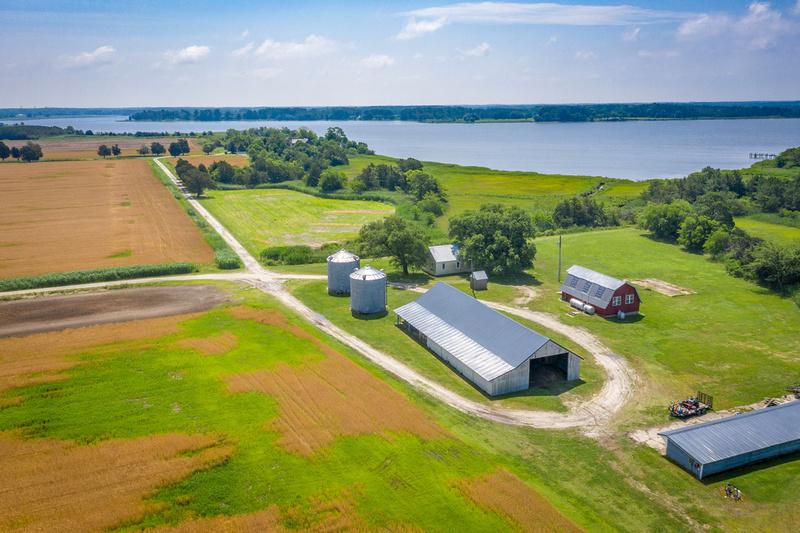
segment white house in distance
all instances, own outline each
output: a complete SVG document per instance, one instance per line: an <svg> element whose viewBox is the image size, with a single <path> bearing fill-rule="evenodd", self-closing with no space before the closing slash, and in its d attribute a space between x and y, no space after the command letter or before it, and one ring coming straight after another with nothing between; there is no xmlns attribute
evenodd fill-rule
<svg viewBox="0 0 800 533"><path fill-rule="evenodd" d="M444 245L430 246L429 250L428 259L422 269L433 276L440 276L470 272L469 266L459 259L459 249L457 245L453 244Z"/></svg>

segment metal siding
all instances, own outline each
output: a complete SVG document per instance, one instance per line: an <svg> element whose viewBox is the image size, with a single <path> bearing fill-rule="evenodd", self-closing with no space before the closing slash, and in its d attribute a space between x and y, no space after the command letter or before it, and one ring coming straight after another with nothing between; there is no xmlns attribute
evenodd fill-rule
<svg viewBox="0 0 800 533"><path fill-rule="evenodd" d="M674 443L668 440L666 454L668 458L694 475L700 480L702 476L702 466L695 468L695 463L689 455Z"/></svg>
<svg viewBox="0 0 800 533"><path fill-rule="evenodd" d="M668 441L673 441L701 464L710 464L774 447L786 446L800 440L800 402L794 401L782 405L758 410L748 413L661 433Z"/></svg>
<svg viewBox="0 0 800 533"><path fill-rule="evenodd" d="M350 254L354 259L348 261L344 260L344 256L336 254L328 258L327 270L328 282L328 291L332 294L350 294L350 274L360 267L359 258Z"/></svg>
<svg viewBox="0 0 800 533"><path fill-rule="evenodd" d="M435 263L450 262L454 262L458 260L458 247L453 244L446 245L429 246L429 252Z"/></svg>
<svg viewBox="0 0 800 533"><path fill-rule="evenodd" d="M354 313L361 314L372 314L381 313L386 311L386 292L387 282L385 274L381 271L368 266L352 272L350 276L351 309Z"/></svg>
<svg viewBox="0 0 800 533"><path fill-rule="evenodd" d="M461 360L485 379L490 381L527 361L532 354L547 343L549 339L501 314L462 292L443 283L438 283L418 299L395 310L398 315Z"/></svg>
<svg viewBox="0 0 800 533"><path fill-rule="evenodd" d="M784 455L800 451L800 440L786 443L755 451L712 463L703 465L701 478L732 469L763 461Z"/></svg>
<svg viewBox="0 0 800 533"><path fill-rule="evenodd" d="M574 381L580 379L580 374L581 358L576 355L572 353L569 353L568 360L567 377L567 381Z"/></svg>
<svg viewBox="0 0 800 533"><path fill-rule="evenodd" d="M525 363L513 370L491 381L492 395L501 395L529 389L530 381L530 363Z"/></svg>
<svg viewBox="0 0 800 533"><path fill-rule="evenodd" d="M427 343L427 347L441 359L447 363L466 379L473 383L489 395L493 395L493 383L483 378L474 371L468 366L463 363L460 359L452 354L432 340L428 338Z"/></svg>

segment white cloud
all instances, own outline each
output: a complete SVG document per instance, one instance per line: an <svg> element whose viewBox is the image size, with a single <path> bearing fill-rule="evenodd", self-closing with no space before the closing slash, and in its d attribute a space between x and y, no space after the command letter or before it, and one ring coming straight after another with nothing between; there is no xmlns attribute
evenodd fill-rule
<svg viewBox="0 0 800 533"><path fill-rule="evenodd" d="M641 27L635 27L623 33L622 36L623 41L628 42L636 42L638 39L641 31Z"/></svg>
<svg viewBox="0 0 800 533"><path fill-rule="evenodd" d="M210 53L210 49L208 46L200 45L193 45L177 50L168 50L163 55L164 61L168 64L173 65L185 63L199 62L207 57Z"/></svg>
<svg viewBox="0 0 800 533"><path fill-rule="evenodd" d="M487 55L491 49L490 44L486 42L482 42L482 43L475 47L466 51L465 50L465 55L476 57L483 57Z"/></svg>
<svg viewBox="0 0 800 533"><path fill-rule="evenodd" d="M395 59L393 57L383 54L372 54L360 60L362 65L368 68L383 68L391 66L395 63Z"/></svg>
<svg viewBox="0 0 800 533"><path fill-rule="evenodd" d="M401 32L396 35L396 39L401 40L407 40L416 38L426 34L431 33L436 31L445 25L446 19L442 17L430 20L424 20L418 21L413 15Z"/></svg>
<svg viewBox="0 0 800 533"><path fill-rule="evenodd" d="M642 49L637 52L638 57L642 58L667 59L678 57L681 54L676 50L652 50Z"/></svg>
<svg viewBox="0 0 800 533"><path fill-rule="evenodd" d="M79 68L97 66L110 63L114 58L116 51L112 46L107 45L105 46L101 46L90 52L83 52L77 55L66 58L64 65L69 68Z"/></svg>
<svg viewBox="0 0 800 533"><path fill-rule="evenodd" d="M748 5L746 13L742 16L737 18L722 14L702 14L681 24L677 31L677 37L681 40L698 40L719 35L724 32L729 33L748 49L759 50L770 48L775 45L780 36L790 33L797 33L800 28L797 24L784 18L781 12L773 9L769 3L756 1Z"/></svg>
<svg viewBox="0 0 800 533"><path fill-rule="evenodd" d="M242 33L241 32L240 39L246 39L248 36L249 38L250 33L249 29L245 29Z"/></svg>
<svg viewBox="0 0 800 533"><path fill-rule="evenodd" d="M593 51L580 50L575 53L574 58L579 61L587 61L591 60L596 59L597 55Z"/></svg>
<svg viewBox="0 0 800 533"><path fill-rule="evenodd" d="M559 40L557 36L551 36L545 43L545 47L549 47L553 46L558 43L558 39Z"/></svg>
<svg viewBox="0 0 800 533"><path fill-rule="evenodd" d="M339 47L338 43L323 36L310 34L302 41L277 41L270 39L265 40L255 51L255 55L266 58L273 59L302 58L315 57L328 54L336 51Z"/></svg>
<svg viewBox="0 0 800 533"><path fill-rule="evenodd" d="M240 48L236 49L231 52L232 57L240 57L248 55L254 48L254 42L250 42Z"/></svg>
<svg viewBox="0 0 800 533"><path fill-rule="evenodd" d="M509 24L544 25L595 26L623 26L684 20L692 16L688 13L649 9L626 5L565 5L554 3L478 2L465 2L448 5L423 8L401 13L409 19L404 29L397 35L397 39L409 39L434 32L446 25L452 23Z"/></svg>
<svg viewBox="0 0 800 533"><path fill-rule="evenodd" d="M796 15L800 15L800 0L797 0L797 1L793 9L792 8L792 13Z"/></svg>
<svg viewBox="0 0 800 533"><path fill-rule="evenodd" d="M280 68L268 67L264 67L262 68L258 68L251 71L251 75L254 77L265 80L269 79L273 79L279 76L284 70Z"/></svg>

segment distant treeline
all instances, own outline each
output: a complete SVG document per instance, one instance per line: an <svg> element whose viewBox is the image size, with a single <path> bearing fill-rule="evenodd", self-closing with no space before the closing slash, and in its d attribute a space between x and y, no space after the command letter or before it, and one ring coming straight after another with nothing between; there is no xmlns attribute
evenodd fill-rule
<svg viewBox="0 0 800 533"><path fill-rule="evenodd" d="M0 123L0 139L11 140L27 140L60 135L82 133L71 127L64 128L53 126L38 126L18 124L9 125Z"/></svg>
<svg viewBox="0 0 800 533"><path fill-rule="evenodd" d="M800 118L800 102L732 102L728 103L679 103L611 104L538 105L460 106L386 106L364 107L273 107L251 108L179 108L145 109L129 114L131 120L154 121L287 120L308 121L321 120L344 121L348 120L381 121L393 120L427 122L527 121L548 122L577 122L600 121L700 119L763 118Z"/></svg>

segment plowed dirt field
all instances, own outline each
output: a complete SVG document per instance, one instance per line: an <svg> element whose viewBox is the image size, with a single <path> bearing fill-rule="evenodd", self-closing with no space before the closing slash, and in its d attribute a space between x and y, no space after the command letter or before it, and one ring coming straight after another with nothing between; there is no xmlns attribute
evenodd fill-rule
<svg viewBox="0 0 800 533"><path fill-rule="evenodd" d="M5 278L130 265L180 262L211 263L214 254L200 232L168 191L153 174L147 160L97 160L93 161L48 162L0 165L0 278Z"/></svg>

